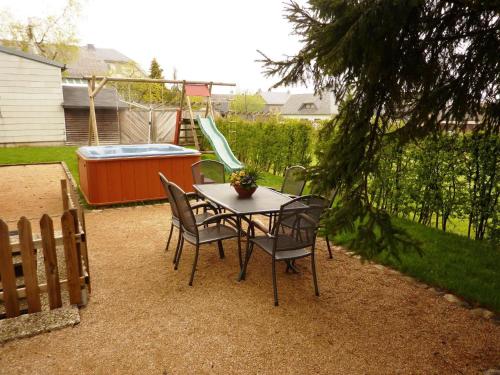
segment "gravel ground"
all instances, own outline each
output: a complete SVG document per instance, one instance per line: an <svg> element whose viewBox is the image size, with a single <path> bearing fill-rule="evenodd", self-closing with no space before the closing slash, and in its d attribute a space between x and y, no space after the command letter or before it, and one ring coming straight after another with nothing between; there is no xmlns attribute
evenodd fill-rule
<svg viewBox="0 0 500 375"><path fill-rule="evenodd" d="M32 229L34 233L40 233L39 220L43 214L48 214L53 218L55 230L60 228L60 217L63 211L61 196L60 180L66 178L64 171L60 164L39 164L35 165L15 166L0 166L0 218L8 224L10 230L17 230L17 222L21 216L26 216L30 221L32 225Z"/></svg>
<svg viewBox="0 0 500 375"><path fill-rule="evenodd" d="M88 306L80 311L81 323L74 327L0 345L0 373L11 374L133 374L254 374L413 373L477 373L500 365L500 327L491 321L476 317L468 310L447 301L396 274L360 262L335 248L335 261L328 260L324 242L319 240L318 269L321 297L314 296L308 261L299 261L300 274L285 274L283 266L278 269L280 307L273 307L270 261L266 254L257 250L250 262L246 281L237 283L238 268L235 241L225 242L226 259L220 260L215 246L203 246L193 287L187 286L194 252L186 245L179 271L174 271L171 264L172 252L163 250L167 234L169 211L168 204L92 211L86 215L93 291Z"/></svg>

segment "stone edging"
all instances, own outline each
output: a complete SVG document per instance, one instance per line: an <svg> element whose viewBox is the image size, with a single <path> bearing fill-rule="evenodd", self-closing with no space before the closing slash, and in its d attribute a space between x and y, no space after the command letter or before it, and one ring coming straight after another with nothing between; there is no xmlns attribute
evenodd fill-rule
<svg viewBox="0 0 500 375"><path fill-rule="evenodd" d="M437 287L433 287L425 283L419 281L409 276L407 276L398 271L380 264L369 261L365 263L381 271L390 273L394 275L397 275L415 286L423 289L427 289L433 293L449 302L457 305L469 310L472 315L492 321L497 324L500 324L500 314L495 314L494 312L484 308L478 307L472 308L472 305L466 301L443 289ZM343 253L355 259L362 261L362 257L340 246L332 246L333 249Z"/></svg>

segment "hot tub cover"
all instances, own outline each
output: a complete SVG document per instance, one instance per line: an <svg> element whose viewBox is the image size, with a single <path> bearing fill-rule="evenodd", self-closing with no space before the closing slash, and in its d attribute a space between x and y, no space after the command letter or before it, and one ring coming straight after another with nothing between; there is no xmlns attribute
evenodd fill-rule
<svg viewBox="0 0 500 375"><path fill-rule="evenodd" d="M125 158L134 157L154 156L177 155L193 155L200 154L199 151L182 147L177 145L169 144L142 144L138 145L124 145L102 146L88 146L80 147L77 151L79 155L87 159Z"/></svg>

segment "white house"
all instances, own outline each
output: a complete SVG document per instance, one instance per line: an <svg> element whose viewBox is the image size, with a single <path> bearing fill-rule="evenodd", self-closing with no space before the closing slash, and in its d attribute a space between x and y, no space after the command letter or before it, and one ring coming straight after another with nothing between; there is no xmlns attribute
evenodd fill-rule
<svg viewBox="0 0 500 375"><path fill-rule="evenodd" d="M41 145L64 144L65 140L65 123L64 110L62 106L63 100L63 94L61 84L61 71L65 66L58 63L39 56L0 46L0 146L31 144Z"/></svg>
<svg viewBox="0 0 500 375"><path fill-rule="evenodd" d="M321 96L312 94L296 94L290 95L288 99L285 103L281 111L282 116L286 118L306 119L312 121L317 121L329 119L339 112L332 93L326 93Z"/></svg>

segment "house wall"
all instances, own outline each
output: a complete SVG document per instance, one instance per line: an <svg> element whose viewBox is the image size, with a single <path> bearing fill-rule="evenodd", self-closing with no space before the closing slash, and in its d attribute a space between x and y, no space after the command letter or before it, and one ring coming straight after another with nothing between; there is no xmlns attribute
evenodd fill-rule
<svg viewBox="0 0 500 375"><path fill-rule="evenodd" d="M61 68L9 54L0 51L0 146L23 144L63 144L65 140L65 127L64 112L62 106L63 99L61 83Z"/></svg>
<svg viewBox="0 0 500 375"><path fill-rule="evenodd" d="M305 119L313 122L316 120L327 120L332 118L333 117L333 113L332 115L286 115L282 114L282 117L286 118L295 119Z"/></svg>

